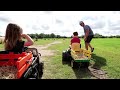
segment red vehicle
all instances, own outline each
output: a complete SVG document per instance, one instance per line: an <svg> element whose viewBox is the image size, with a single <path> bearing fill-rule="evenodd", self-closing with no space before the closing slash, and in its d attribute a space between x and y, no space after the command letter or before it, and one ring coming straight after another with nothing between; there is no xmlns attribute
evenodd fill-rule
<svg viewBox="0 0 120 90"><path fill-rule="evenodd" d="M16 75L17 79L40 79L42 77L43 73L43 67L44 63L40 61L40 58L41 54L39 53L38 52L36 48L26 48L28 49L24 52L20 53L11 52L7 51L0 51L0 66L15 66L17 70L17 71Z"/></svg>

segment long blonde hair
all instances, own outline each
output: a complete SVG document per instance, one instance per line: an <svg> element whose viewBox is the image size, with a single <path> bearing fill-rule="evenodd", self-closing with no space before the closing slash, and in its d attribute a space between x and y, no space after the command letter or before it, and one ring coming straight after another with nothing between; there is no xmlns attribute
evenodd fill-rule
<svg viewBox="0 0 120 90"><path fill-rule="evenodd" d="M21 40L22 28L16 24L10 23L7 25L5 36L4 42L5 46L5 50L10 50L14 48L18 40Z"/></svg>

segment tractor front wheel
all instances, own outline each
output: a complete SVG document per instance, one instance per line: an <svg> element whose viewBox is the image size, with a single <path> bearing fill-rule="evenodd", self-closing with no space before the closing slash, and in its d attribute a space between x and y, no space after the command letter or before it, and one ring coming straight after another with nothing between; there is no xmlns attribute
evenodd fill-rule
<svg viewBox="0 0 120 90"><path fill-rule="evenodd" d="M40 79L42 77L43 73L44 66L44 62L40 62L39 67L39 71Z"/></svg>
<svg viewBox="0 0 120 90"><path fill-rule="evenodd" d="M38 79L40 79L40 75L38 70L37 67L35 67L32 73L31 78Z"/></svg>

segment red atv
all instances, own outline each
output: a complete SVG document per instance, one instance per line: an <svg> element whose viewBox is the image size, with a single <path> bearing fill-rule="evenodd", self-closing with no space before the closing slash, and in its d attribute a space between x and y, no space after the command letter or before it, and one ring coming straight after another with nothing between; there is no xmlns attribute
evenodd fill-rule
<svg viewBox="0 0 120 90"><path fill-rule="evenodd" d="M16 78L17 79L41 79L41 78L43 74L44 63L42 61L41 63L40 57L41 55L36 48L26 48L24 52L20 53L18 53L7 51L0 51L0 67L7 66L14 66L16 69L16 74L15 72Z"/></svg>

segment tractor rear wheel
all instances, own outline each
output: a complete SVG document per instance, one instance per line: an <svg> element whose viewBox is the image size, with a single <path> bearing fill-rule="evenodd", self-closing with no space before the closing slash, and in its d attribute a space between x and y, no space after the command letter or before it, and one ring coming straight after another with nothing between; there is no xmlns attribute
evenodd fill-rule
<svg viewBox="0 0 120 90"><path fill-rule="evenodd" d="M73 60L71 60L71 66L74 70L75 69L79 68L79 64Z"/></svg>

